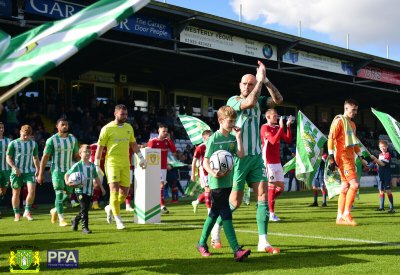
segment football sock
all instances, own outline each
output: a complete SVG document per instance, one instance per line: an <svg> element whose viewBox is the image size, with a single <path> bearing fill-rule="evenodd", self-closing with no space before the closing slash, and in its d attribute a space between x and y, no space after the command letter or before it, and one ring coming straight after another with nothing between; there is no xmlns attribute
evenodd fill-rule
<svg viewBox="0 0 400 275"><path fill-rule="evenodd" d="M164 190L164 185L162 188L161 186L161 199L160 203L161 207L165 206Z"/></svg>
<svg viewBox="0 0 400 275"><path fill-rule="evenodd" d="M274 212L275 196L275 186L268 186L268 206L270 211L273 212Z"/></svg>
<svg viewBox="0 0 400 275"><path fill-rule="evenodd" d="M232 249L234 253L239 247L236 235L234 229L233 225L232 220L223 220L222 222L224 231L227 239L229 243Z"/></svg>
<svg viewBox="0 0 400 275"><path fill-rule="evenodd" d="M280 187L276 187L275 189L275 193L274 198L275 199L281 195L283 193L284 189Z"/></svg>
<svg viewBox="0 0 400 275"><path fill-rule="evenodd" d="M256 218L258 230L258 234L261 235L266 235L268 231L268 225L269 215L270 213L268 207L268 202L266 201L258 201L257 206L256 214Z"/></svg>
<svg viewBox="0 0 400 275"><path fill-rule="evenodd" d="M120 215L120 206L118 198L120 192L110 191L110 200L109 204L112 211L114 217Z"/></svg>
<svg viewBox="0 0 400 275"><path fill-rule="evenodd" d="M172 189L172 200L177 201L178 199L178 189L175 185Z"/></svg>
<svg viewBox="0 0 400 275"><path fill-rule="evenodd" d="M61 190L56 190L55 193L55 207L58 214L63 214L63 200L64 192Z"/></svg>
<svg viewBox="0 0 400 275"><path fill-rule="evenodd" d="M313 190L314 199L314 203L317 204L318 202L318 190Z"/></svg>
<svg viewBox="0 0 400 275"><path fill-rule="evenodd" d="M204 192L202 193L198 196L197 200L199 203L204 201L205 199L205 194L207 193Z"/></svg>
<svg viewBox="0 0 400 275"><path fill-rule="evenodd" d="M346 198L346 194L342 192L339 194L338 203L338 218L340 214L340 219L342 216L345 208Z"/></svg>
<svg viewBox="0 0 400 275"><path fill-rule="evenodd" d="M209 192L204 192L205 204L208 209L212 208L211 207L211 193Z"/></svg>
<svg viewBox="0 0 400 275"><path fill-rule="evenodd" d="M100 192L101 192L100 188L96 187L95 187L93 191L93 202L97 202L100 196Z"/></svg>
<svg viewBox="0 0 400 275"><path fill-rule="evenodd" d="M323 203L326 204L327 195L327 191L326 190L322 190Z"/></svg>
<svg viewBox="0 0 400 275"><path fill-rule="evenodd" d="M345 211L346 213L350 213L355 198L357 193L357 188L353 188L351 185L347 193L346 198L345 207Z"/></svg>
<svg viewBox="0 0 400 275"><path fill-rule="evenodd" d="M389 203L390 209L394 209L393 199L393 195L391 194L387 194L389 201Z"/></svg>
<svg viewBox="0 0 400 275"><path fill-rule="evenodd" d="M31 212L31 204L26 204L25 208L25 212Z"/></svg>
<svg viewBox="0 0 400 275"><path fill-rule="evenodd" d="M14 214L19 214L19 208L13 208Z"/></svg>
<svg viewBox="0 0 400 275"><path fill-rule="evenodd" d="M380 208L383 209L384 207L385 195L380 193L379 195L380 199Z"/></svg>
<svg viewBox="0 0 400 275"><path fill-rule="evenodd" d="M126 205L130 205L132 196L131 192L128 192L128 195L126 196L125 203Z"/></svg>
<svg viewBox="0 0 400 275"><path fill-rule="evenodd" d="M64 203L67 202L67 203L70 202L70 195L66 193L63 192L62 202Z"/></svg>
<svg viewBox="0 0 400 275"><path fill-rule="evenodd" d="M217 219L216 218L212 218L209 216L208 215L205 221L200 239L199 244L203 246L205 245L213 227L215 224Z"/></svg>
<svg viewBox="0 0 400 275"><path fill-rule="evenodd" d="M119 205L123 204L125 202L127 197L121 193L119 193L118 198Z"/></svg>

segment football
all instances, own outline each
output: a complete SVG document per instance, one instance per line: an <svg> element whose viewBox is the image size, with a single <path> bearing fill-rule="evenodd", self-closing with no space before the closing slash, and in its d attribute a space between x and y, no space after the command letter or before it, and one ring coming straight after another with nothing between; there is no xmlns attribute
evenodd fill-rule
<svg viewBox="0 0 400 275"><path fill-rule="evenodd" d="M84 175L80 172L75 172L69 175L69 182L72 182L75 188L80 187L82 187L86 179Z"/></svg>
<svg viewBox="0 0 400 275"><path fill-rule="evenodd" d="M232 154L225 150L218 150L211 155L210 160L210 167L217 172L222 172L231 171L233 167L234 163L233 157Z"/></svg>

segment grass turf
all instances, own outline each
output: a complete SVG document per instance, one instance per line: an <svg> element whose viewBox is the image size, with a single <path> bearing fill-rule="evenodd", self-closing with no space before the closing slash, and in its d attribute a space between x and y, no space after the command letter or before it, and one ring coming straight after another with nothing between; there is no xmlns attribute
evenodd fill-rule
<svg viewBox="0 0 400 275"><path fill-rule="evenodd" d="M269 240L271 244L281 248L281 254L271 255L256 252L258 238L255 217L255 203L253 198L250 206L243 206L233 214L234 224L239 243L252 250L250 257L243 262L234 263L232 251L223 235L222 240L224 247L220 250L209 249L213 256L203 259L196 248L206 214L205 204L200 205L198 214L194 216L191 204L192 198L185 198L178 204L168 205L171 214L162 216L162 224L137 225L133 223L132 213L121 211L126 227L124 231L117 231L115 225L107 225L104 210L90 211L90 228L94 234L84 235L79 231L74 233L70 227L63 228L50 223L49 205L40 205L38 209L32 212L35 220L30 222L24 219L17 223L13 221L12 209L2 209L3 218L0 222L0 272L8 272L8 260L10 247L22 245L33 245L39 248L41 256L41 273L56 274L68 273L91 274L286 274L358 274L362 273L395 274L399 273L398 258L400 251L400 236L398 232L399 214L391 214L375 211L379 201L379 195L375 188L367 188L360 191L360 200L356 199L353 217L360 225L356 227L339 226L335 224L337 199L328 200L328 207L307 207L313 201L311 192L293 192L285 193L277 199L276 208L277 215L283 220L269 225ZM79 249L79 269L46 269L47 250L57 249ZM66 215L68 222L77 213L78 209L68 209ZM395 206L400 197L398 192L394 190Z"/></svg>

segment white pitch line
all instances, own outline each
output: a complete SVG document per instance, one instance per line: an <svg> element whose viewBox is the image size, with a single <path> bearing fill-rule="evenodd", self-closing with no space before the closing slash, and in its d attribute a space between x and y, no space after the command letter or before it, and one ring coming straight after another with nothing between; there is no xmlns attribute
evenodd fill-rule
<svg viewBox="0 0 400 275"><path fill-rule="evenodd" d="M378 241L370 240L366 240L350 238L340 238L330 237L320 236L304 235L296 234L280 233L276 233L270 232L267 234L272 235L288 237L300 238L317 239L333 241L345 241L359 243L364 243L382 245L392 246L399 247L400 243L394 243ZM157 223L155 224L164 225L169 225L185 227L200 228L204 227L203 226L191 225L175 224L161 223ZM249 233L254 234L258 234L258 232L257 231L247 230L235 229L236 232Z"/></svg>

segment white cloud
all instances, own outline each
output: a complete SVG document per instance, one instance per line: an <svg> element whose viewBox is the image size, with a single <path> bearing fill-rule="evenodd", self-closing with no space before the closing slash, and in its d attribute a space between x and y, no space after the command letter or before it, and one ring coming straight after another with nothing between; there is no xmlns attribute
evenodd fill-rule
<svg viewBox="0 0 400 275"><path fill-rule="evenodd" d="M350 33L350 42L353 47L369 47L374 46L383 47L389 44L394 49L400 42L400 2L395 0L304 0L231 0L230 4L235 13L239 14L240 4L242 4L242 15L245 22L249 22L261 19L264 20L267 28L269 24L277 24L289 28L297 28L300 20L303 30L307 28L316 32L326 34L333 40L342 44L346 39L346 34Z"/></svg>

